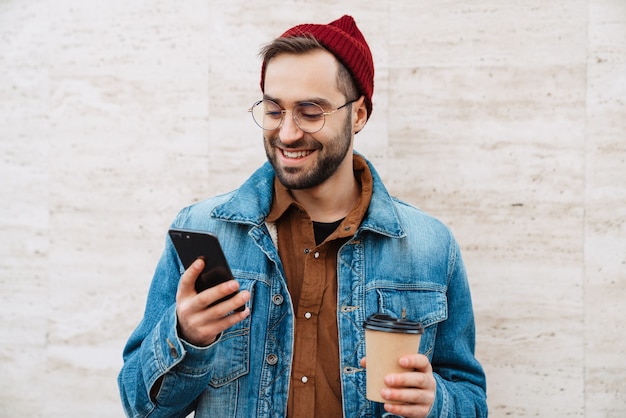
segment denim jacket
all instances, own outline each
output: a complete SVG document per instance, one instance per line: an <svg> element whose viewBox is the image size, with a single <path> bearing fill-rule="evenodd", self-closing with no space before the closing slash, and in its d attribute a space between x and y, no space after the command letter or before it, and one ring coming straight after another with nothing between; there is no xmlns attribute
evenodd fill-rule
<svg viewBox="0 0 626 418"><path fill-rule="evenodd" d="M293 353L294 311L276 245L275 226L264 222L272 203L274 171L266 162L236 191L197 203L180 211L172 225L179 228L210 231L218 236L234 275L242 288L251 292L250 316L226 331L209 347L196 347L181 339L177 332L175 297L180 277L184 270L169 238L154 274L143 319L129 339L123 353L124 363L118 379L124 409L129 417L183 417L195 410L195 417L285 417ZM458 245L446 226L419 210L390 196L369 161L374 182L371 203L360 228L340 249L337 256L338 304L337 308L343 409L345 418L390 416L380 403L368 401L365 396L365 371L358 362L365 354L363 321L370 315L379 312L400 316L404 308L408 319L421 321L426 327L418 350L431 360L436 381L436 398L428 417L470 417L487 415L485 375L474 355L475 327L469 288ZM153 403L149 395L151 387L163 376L162 383Z"/></svg>

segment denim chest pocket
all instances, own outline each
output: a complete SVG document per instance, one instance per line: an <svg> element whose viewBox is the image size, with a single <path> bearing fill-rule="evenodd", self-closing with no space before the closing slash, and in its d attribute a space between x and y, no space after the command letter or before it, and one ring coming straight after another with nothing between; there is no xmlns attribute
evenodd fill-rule
<svg viewBox="0 0 626 418"><path fill-rule="evenodd" d="M444 287L437 285L432 286L424 285L416 285L404 287L392 286L386 287L379 284L369 290L366 294L368 310L376 306L376 310L368 311L368 315L378 312L388 314L398 318L404 317L409 320L421 322L424 327L424 333L421 338L419 352L431 357L435 342L438 324L448 318L448 305Z"/></svg>
<svg viewBox="0 0 626 418"><path fill-rule="evenodd" d="M212 367L213 370L211 379L209 383L212 387L218 388L248 373L249 369L250 345L250 337L251 315L247 318L224 331L216 346L217 352ZM240 290L247 290L254 296L254 288L255 280L248 280L236 278L240 285ZM253 296L248 303L252 311Z"/></svg>

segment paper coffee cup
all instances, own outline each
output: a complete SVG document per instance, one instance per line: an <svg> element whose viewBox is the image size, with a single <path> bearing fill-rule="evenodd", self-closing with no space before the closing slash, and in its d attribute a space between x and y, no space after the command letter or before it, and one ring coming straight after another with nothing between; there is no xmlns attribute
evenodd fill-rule
<svg viewBox="0 0 626 418"><path fill-rule="evenodd" d="M384 383L384 377L391 373L402 373L408 371L398 365L399 358L405 355L417 353L423 331L422 323L403 319L398 319L386 314L373 314L363 324L365 331L367 364L366 369L366 396L370 401L393 403L382 399L381 390L386 387Z"/></svg>

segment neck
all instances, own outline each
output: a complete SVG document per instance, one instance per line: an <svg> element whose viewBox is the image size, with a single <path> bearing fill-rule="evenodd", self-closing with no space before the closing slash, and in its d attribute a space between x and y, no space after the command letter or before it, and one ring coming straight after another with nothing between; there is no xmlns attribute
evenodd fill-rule
<svg viewBox="0 0 626 418"><path fill-rule="evenodd" d="M352 165L352 160L350 159L348 164L343 164L335 174L322 184L311 189L295 190L291 190L292 195L296 201L302 205L313 221L322 222L332 222L344 218L354 207L359 198L361 192L359 184L354 176Z"/></svg>

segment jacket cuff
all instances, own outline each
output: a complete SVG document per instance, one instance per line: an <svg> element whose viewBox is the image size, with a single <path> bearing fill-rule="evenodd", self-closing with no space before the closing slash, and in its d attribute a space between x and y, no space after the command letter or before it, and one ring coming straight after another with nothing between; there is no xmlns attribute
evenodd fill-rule
<svg viewBox="0 0 626 418"><path fill-rule="evenodd" d="M144 341L142 348L142 364L146 365L144 378L149 389L161 376L174 369L178 372L198 376L205 375L210 372L216 352L214 343L206 347L196 347L180 338L177 331L177 321L175 305L171 305L163 316L161 320L156 326L151 339Z"/></svg>
<svg viewBox="0 0 626 418"><path fill-rule="evenodd" d="M436 388L435 397L434 401L426 418L448 417L449 412L449 405L448 394L445 386L442 379L439 375L435 374L434 375L436 382Z"/></svg>

